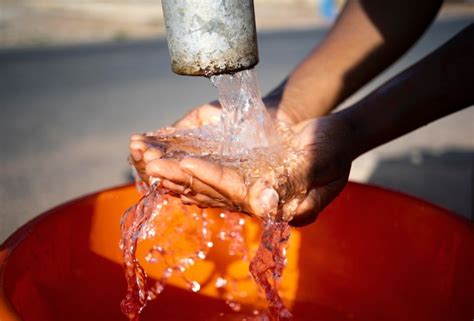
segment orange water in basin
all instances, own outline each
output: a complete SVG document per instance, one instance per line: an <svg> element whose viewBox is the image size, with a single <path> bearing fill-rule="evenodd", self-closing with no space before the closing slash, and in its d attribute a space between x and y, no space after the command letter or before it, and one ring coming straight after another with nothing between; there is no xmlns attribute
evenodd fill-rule
<svg viewBox="0 0 474 321"><path fill-rule="evenodd" d="M398 193L364 185L350 183L343 192L319 217L315 224L294 230L288 254L288 267L284 273L281 293L293 313L295 321L302 320L326 321L331 320L472 320L474 316L474 224L432 205ZM121 264L121 253L118 247L120 235L120 218L124 210L139 198L133 186L126 186L100 192L70 202L39 216L14 233L0 248L0 321L87 320L93 321L127 320L121 313L119 305L125 293L125 281ZM230 312L223 299L213 285L212 279L216 270L234 275L247 275L246 266L235 261L217 248L206 260L192 267L189 273L203 284L203 290L195 294L182 285L179 280L173 280L159 297L145 308L140 320L183 321L242 320L242 316ZM242 304L262 306L255 293L249 293L248 297L242 299ZM249 230L257 229L258 223L248 223ZM242 284L243 288L252 289L251 285Z"/></svg>

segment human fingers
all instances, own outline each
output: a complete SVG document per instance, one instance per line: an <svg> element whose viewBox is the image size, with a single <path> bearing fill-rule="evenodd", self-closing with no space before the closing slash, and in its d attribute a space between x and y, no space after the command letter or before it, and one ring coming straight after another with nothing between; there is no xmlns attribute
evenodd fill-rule
<svg viewBox="0 0 474 321"><path fill-rule="evenodd" d="M270 216L274 217L277 213L278 206L279 202L279 196L275 189L267 182L263 180L258 180L254 183L253 183L249 189L248 196L248 200L249 206L251 213L259 217Z"/></svg>
<svg viewBox="0 0 474 321"><path fill-rule="evenodd" d="M159 158L162 156L162 152L158 149L153 147L149 143L149 138L142 134L136 134L131 136L129 148L130 152L130 160L132 164L136 169L138 174L144 181L148 181L148 177L146 173L146 164L151 161Z"/></svg>
<svg viewBox="0 0 474 321"><path fill-rule="evenodd" d="M212 104L207 104L203 106L197 110L199 122L200 122L200 126L204 126L215 122L219 120L221 115L221 109L217 103L210 103Z"/></svg>
<svg viewBox="0 0 474 321"><path fill-rule="evenodd" d="M148 178L145 171L145 163L143 159L143 155L147 148L147 145L141 140L137 139L132 136L131 141L129 146L130 154L129 160L131 161L131 166L132 164L135 168L138 174L141 178L142 180L147 181Z"/></svg>
<svg viewBox="0 0 474 321"><path fill-rule="evenodd" d="M159 159L163 154L160 150L152 147L149 147L143 154L143 160L145 163L146 164L156 159Z"/></svg>
<svg viewBox="0 0 474 321"><path fill-rule="evenodd" d="M223 195L204 182L190 174L183 171L180 167L177 160L163 159L157 159L150 162L147 166L147 174L155 177L159 177L169 181L168 186L163 186L178 194L185 194L186 190L191 190L195 193L203 194L213 199L219 200L226 199ZM169 184L173 182L173 185Z"/></svg>
<svg viewBox="0 0 474 321"><path fill-rule="evenodd" d="M196 191L195 186L197 184L197 179L193 179L189 186L180 185L166 179L162 181L162 187L176 194L180 195L184 195L190 197L203 204L209 204L214 201L223 203L225 200L223 196L217 195L212 197L206 194L201 193Z"/></svg>
<svg viewBox="0 0 474 321"><path fill-rule="evenodd" d="M174 159L156 159L146 164L146 171L149 176L155 177L170 181L178 184L181 182L189 181L190 179L187 174L182 171L181 170L178 165L178 161Z"/></svg>
<svg viewBox="0 0 474 321"><path fill-rule="evenodd" d="M140 162L142 160L142 156L145 151L147 148L146 144L144 141L144 135L136 134L135 134L130 137L129 151L133 161L136 163Z"/></svg>
<svg viewBox="0 0 474 321"><path fill-rule="evenodd" d="M141 134L133 134L130 139L130 143L129 147L131 156L133 161L137 164L143 161L147 162L162 156L162 151L159 149L154 147L153 141L149 139L151 138Z"/></svg>
<svg viewBox="0 0 474 321"><path fill-rule="evenodd" d="M208 185L221 194L233 202L241 206L245 204L247 199L247 188L242 177L236 170L206 161L201 159L193 158L183 159L179 165L182 170L197 178L204 183Z"/></svg>
<svg viewBox="0 0 474 321"><path fill-rule="evenodd" d="M258 180L248 188L247 187L242 176L236 170L199 159L185 159L180 162L180 166L184 171L188 172L210 186L223 195L232 203L228 205L239 211L255 215L261 217L265 215L276 215L279 199L278 193L272 187L269 183L264 180Z"/></svg>
<svg viewBox="0 0 474 321"><path fill-rule="evenodd" d="M187 205L195 205L202 208L228 208L228 204L224 202L220 202L210 198L205 195L201 194L197 194L193 195L181 195L180 197L183 203Z"/></svg>
<svg viewBox="0 0 474 321"><path fill-rule="evenodd" d="M215 106L211 104L207 104L200 107L194 109L182 118L175 123L174 122L173 127L180 128L195 128L203 126L208 124L214 122L219 119L220 114L221 110L217 105Z"/></svg>

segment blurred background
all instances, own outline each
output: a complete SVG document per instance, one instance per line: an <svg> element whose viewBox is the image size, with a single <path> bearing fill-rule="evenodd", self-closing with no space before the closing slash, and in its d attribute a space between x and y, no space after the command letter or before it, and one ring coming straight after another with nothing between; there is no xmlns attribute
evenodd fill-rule
<svg viewBox="0 0 474 321"><path fill-rule="evenodd" d="M100 1L44 0L0 0L0 241L37 214L68 200L107 187L130 182L131 178L127 160L129 134L155 129L172 123L192 107L216 98L216 91L206 79L177 76L170 69L160 0L104 0ZM355 161L351 175L351 180L384 186L416 196L451 210L469 219L473 219L474 108L470 108L431 124L366 154ZM277 85L327 32L344 1L310 0L255 0L260 58L260 63L257 68L263 93ZM386 80L429 53L474 20L474 1L446 1L435 22L415 46L389 69L342 104L341 108L362 97Z"/></svg>

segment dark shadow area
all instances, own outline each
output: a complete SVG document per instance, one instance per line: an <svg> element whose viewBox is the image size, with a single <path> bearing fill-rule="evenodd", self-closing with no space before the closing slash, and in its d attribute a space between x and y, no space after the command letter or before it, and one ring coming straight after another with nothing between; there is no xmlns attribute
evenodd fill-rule
<svg viewBox="0 0 474 321"><path fill-rule="evenodd" d="M427 150L421 150L396 157L384 158L379 161L368 182L374 184L398 190L415 196L451 210L472 220L474 219L473 208L474 191L473 186L474 178L473 174L474 156L474 150L450 149L442 152L438 152Z"/></svg>

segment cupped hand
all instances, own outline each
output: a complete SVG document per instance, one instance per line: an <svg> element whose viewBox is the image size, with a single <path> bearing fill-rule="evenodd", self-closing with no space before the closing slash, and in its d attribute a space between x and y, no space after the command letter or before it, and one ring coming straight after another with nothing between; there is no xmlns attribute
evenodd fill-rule
<svg viewBox="0 0 474 321"><path fill-rule="evenodd" d="M131 136L129 145L130 155L130 161L143 181L148 182L149 176L146 172L146 164L151 161L159 158L163 155L160 150L153 147L153 140L149 138L144 134L136 134ZM211 124L218 121L220 117L221 109L220 105L216 102L210 102L212 103L205 104L195 108L188 113L174 124L172 126L176 128L196 128Z"/></svg>
<svg viewBox="0 0 474 321"><path fill-rule="evenodd" d="M319 212L338 195L347 182L351 164L352 156L350 148L351 132L348 126L336 114L329 116L315 119L301 123L293 127L296 133L295 142L299 157L297 169L289 173L288 182L275 189L263 177L247 187L242 176L237 170L208 162L204 160L191 158L181 160L161 159L158 151L147 151L143 154L143 162L145 166L146 175L161 178L163 187L180 196L183 202L204 207L219 207L259 216L276 208L280 201L280 196L291 195L292 191L306 191L285 204L293 217L291 224L297 226L309 224L315 220Z"/></svg>
<svg viewBox="0 0 474 321"><path fill-rule="evenodd" d="M137 171L138 174L144 182L148 182L149 176L146 171L146 166L151 160L159 159L162 155L161 151L153 146L153 139L148 138L145 134L136 134L131 136L129 145L130 155L130 161ZM212 124L220 120L221 112L221 107L218 101L214 101L195 108L173 124L172 127L190 129ZM279 98L270 96L263 99L265 105L269 113L273 119L287 123L292 124L291 118L286 113L279 109Z"/></svg>

